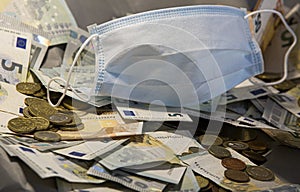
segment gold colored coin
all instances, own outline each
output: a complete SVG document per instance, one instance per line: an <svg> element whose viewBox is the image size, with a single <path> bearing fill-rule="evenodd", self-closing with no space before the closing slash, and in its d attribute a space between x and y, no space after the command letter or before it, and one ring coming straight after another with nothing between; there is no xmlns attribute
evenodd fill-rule
<svg viewBox="0 0 300 192"><path fill-rule="evenodd" d="M264 73L262 74L256 76L256 77L264 81L269 82L279 80L281 77L282 76L278 73Z"/></svg>
<svg viewBox="0 0 300 192"><path fill-rule="evenodd" d="M262 141L254 140L255 141L248 142L249 147L251 150L258 151L264 151L268 149L266 148L268 148L266 143Z"/></svg>
<svg viewBox="0 0 300 192"><path fill-rule="evenodd" d="M59 134L51 131L38 131L34 133L34 138L39 141L48 142L56 142L60 141L61 137Z"/></svg>
<svg viewBox="0 0 300 192"><path fill-rule="evenodd" d="M242 129L240 134L237 139L238 141L247 142L248 142L257 138L257 131L254 129Z"/></svg>
<svg viewBox="0 0 300 192"><path fill-rule="evenodd" d="M17 118L10 119L7 126L10 130L16 133L20 133L24 134L33 132L36 128L36 126L34 122L29 119L21 117L17 117Z"/></svg>
<svg viewBox="0 0 300 192"><path fill-rule="evenodd" d="M216 157L220 159L231 157L231 155L230 151L223 147L222 146L212 145L208 150L209 153Z"/></svg>
<svg viewBox="0 0 300 192"><path fill-rule="evenodd" d="M38 117L43 117L47 119L52 115L56 113L57 113L57 111L54 107L50 106L47 102L34 102L30 105L29 106L29 112L35 116Z"/></svg>
<svg viewBox="0 0 300 192"><path fill-rule="evenodd" d="M33 94L35 97L44 98L42 97L46 96L46 90L43 88L42 87L39 91Z"/></svg>
<svg viewBox="0 0 300 192"><path fill-rule="evenodd" d="M48 131L56 132L60 129L58 127L50 124L49 129L48 127Z"/></svg>
<svg viewBox="0 0 300 192"><path fill-rule="evenodd" d="M274 88L281 92L284 92L289 90L297 86L296 85L294 82L293 82L289 80L287 80L279 84L273 86Z"/></svg>
<svg viewBox="0 0 300 192"><path fill-rule="evenodd" d="M47 101L42 99L31 97L27 97L26 99L25 97L24 103L28 106L30 106L32 103L37 102L43 102L47 103Z"/></svg>
<svg viewBox="0 0 300 192"><path fill-rule="evenodd" d="M209 180L199 175L197 175L195 176L199 186L201 189L208 187L209 183Z"/></svg>
<svg viewBox="0 0 300 192"><path fill-rule="evenodd" d="M184 152L180 155L183 156L184 156L192 154L191 152Z"/></svg>
<svg viewBox="0 0 300 192"><path fill-rule="evenodd" d="M227 169L229 170L225 170L224 174L226 178L228 178L230 180L237 182L246 182L250 181L249 177L245 172L237 170Z"/></svg>
<svg viewBox="0 0 300 192"><path fill-rule="evenodd" d="M247 174L254 179L261 181L270 181L275 179L274 173L270 170L264 167L256 166L248 166L246 170Z"/></svg>
<svg viewBox="0 0 300 192"><path fill-rule="evenodd" d="M37 83L21 82L22 83L18 83L16 86L17 91L23 94L31 95L37 92L41 89L41 85Z"/></svg>
<svg viewBox="0 0 300 192"><path fill-rule="evenodd" d="M209 134L206 134L202 135L198 137L198 140L202 145L207 146L216 145L220 145L224 142L223 141L219 136Z"/></svg>
<svg viewBox="0 0 300 192"><path fill-rule="evenodd" d="M31 120L35 123L36 127L36 131L48 130L46 129L48 129L50 124L49 120L46 119L42 117L33 117L29 119Z"/></svg>
<svg viewBox="0 0 300 192"><path fill-rule="evenodd" d="M188 151L191 153L199 153L197 152L203 151L198 147L189 147Z"/></svg>
<svg viewBox="0 0 300 192"><path fill-rule="evenodd" d="M29 109L30 108L26 107L24 108L23 109L23 116L27 118L34 117L31 113L30 115Z"/></svg>
<svg viewBox="0 0 300 192"><path fill-rule="evenodd" d="M221 163L225 168L229 169L242 171L243 170L246 168L246 164L242 161L239 159L230 157L228 158L222 159Z"/></svg>
<svg viewBox="0 0 300 192"><path fill-rule="evenodd" d="M91 107L91 105L85 102L82 102L75 99L69 97L65 97L62 103L62 105L66 108L70 110L82 110L87 109Z"/></svg>
<svg viewBox="0 0 300 192"><path fill-rule="evenodd" d="M50 116L49 119L50 122L55 125L66 125L66 124L71 122L72 120L72 119L69 115L62 113L58 113L60 112L56 113Z"/></svg>

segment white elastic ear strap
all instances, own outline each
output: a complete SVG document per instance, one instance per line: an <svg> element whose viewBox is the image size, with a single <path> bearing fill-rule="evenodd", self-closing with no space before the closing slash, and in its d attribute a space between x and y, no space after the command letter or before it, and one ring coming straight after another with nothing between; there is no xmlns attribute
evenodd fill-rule
<svg viewBox="0 0 300 192"><path fill-rule="evenodd" d="M254 80L249 79L252 83L265 86L270 86L275 85L281 83L286 80L286 79L288 75L288 60L290 53L295 46L297 42L297 37L293 30L290 27L285 20L285 19L281 13L275 10L258 10L248 14L243 18L247 19L249 17L259 13L273 13L279 16L287 30L292 34L294 40L293 42L286 52L284 58L284 73L281 79L277 81L269 83L259 83L252 81Z"/></svg>
<svg viewBox="0 0 300 192"><path fill-rule="evenodd" d="M70 88L74 94L82 100L84 101L88 101L90 100L90 96L87 97L89 98L84 98L79 95L70 85L71 74L79 57L81 53L87 45L93 38L97 36L97 34L92 34L94 35L89 36L81 46L79 50L77 52L74 59L72 64L70 68L67 76L67 80L65 80L60 77L55 77L50 80L47 85L47 98L48 102L51 106L55 107L59 106L62 101L66 95L68 88ZM56 80L62 81L64 85L64 90L63 94L55 105L54 105L50 99L50 86L53 81L57 81Z"/></svg>

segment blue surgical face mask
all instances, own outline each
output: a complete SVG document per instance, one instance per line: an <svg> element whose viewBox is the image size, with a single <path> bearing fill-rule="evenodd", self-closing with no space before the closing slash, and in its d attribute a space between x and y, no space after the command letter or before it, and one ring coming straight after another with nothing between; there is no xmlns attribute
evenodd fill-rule
<svg viewBox="0 0 300 192"><path fill-rule="evenodd" d="M167 106L193 107L220 95L245 80L263 72L263 59L260 48L251 34L248 23L246 10L225 6L200 6L180 7L151 11L121 18L99 25L95 25L88 27L91 35L82 47L84 47L92 38L96 56L96 76L89 92L85 93L89 99L92 96L108 96L147 103L158 101ZM69 79L67 79L65 87L69 87ZM279 12L268 10L277 14ZM74 65L77 58L75 56Z"/></svg>

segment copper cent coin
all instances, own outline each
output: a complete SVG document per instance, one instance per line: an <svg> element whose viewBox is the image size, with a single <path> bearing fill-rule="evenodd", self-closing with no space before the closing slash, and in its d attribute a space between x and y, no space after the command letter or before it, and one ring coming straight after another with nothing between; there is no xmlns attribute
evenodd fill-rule
<svg viewBox="0 0 300 192"><path fill-rule="evenodd" d="M237 182L246 182L250 181L249 177L245 172L237 170L227 169L229 170L225 170L224 174L226 178L228 178L230 180Z"/></svg>
<svg viewBox="0 0 300 192"><path fill-rule="evenodd" d="M208 150L208 152L212 154L214 156L221 159L231 157L231 155L230 151L223 147L222 146L212 145Z"/></svg>
<svg viewBox="0 0 300 192"><path fill-rule="evenodd" d="M237 151L240 151L248 149L249 145L247 143L239 141L227 141L223 143L224 148L225 147L229 147Z"/></svg>
<svg viewBox="0 0 300 192"><path fill-rule="evenodd" d="M246 164L242 161L239 159L230 157L228 158L222 159L221 163L225 168L230 169L236 170L240 170L240 171L245 169L246 168Z"/></svg>
<svg viewBox="0 0 300 192"><path fill-rule="evenodd" d="M274 180L275 177L273 172L270 170L264 167L256 166L248 166L246 170L247 174L254 179L261 181L269 181Z"/></svg>
<svg viewBox="0 0 300 192"><path fill-rule="evenodd" d="M252 141L248 143L250 149L256 151L265 151L267 148L267 144L265 142L254 140L256 141Z"/></svg>

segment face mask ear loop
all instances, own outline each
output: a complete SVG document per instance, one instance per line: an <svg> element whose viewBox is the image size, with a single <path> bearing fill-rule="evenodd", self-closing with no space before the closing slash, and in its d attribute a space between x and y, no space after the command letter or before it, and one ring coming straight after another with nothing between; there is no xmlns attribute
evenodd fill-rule
<svg viewBox="0 0 300 192"><path fill-rule="evenodd" d="M72 64L70 68L67 76L67 80L65 80L59 77L55 77L50 80L47 85L47 98L48 102L51 106L55 107L59 106L66 95L68 88L70 88L74 94L82 100L85 101L89 101L90 99L90 97L86 98L81 97L79 94L77 94L76 90L75 90L69 85L71 77L71 74L79 57L81 53L87 45L93 38L97 36L97 34L96 34L89 36L81 46L79 50L77 52L74 59ZM57 81L56 80L62 81L64 85L64 90L62 95L56 104L53 104L51 100L50 99L50 86L53 81Z"/></svg>
<svg viewBox="0 0 300 192"><path fill-rule="evenodd" d="M269 83L259 83L250 78L249 81L251 81L253 84L265 86L271 86L282 83L284 81L285 81L288 75L288 60L290 53L295 46L297 42L297 37L293 30L290 27L285 20L285 19L281 13L275 10L259 10L250 13L243 17L246 19L249 17L259 13L273 13L279 16L287 30L292 34L294 40L293 42L286 52L284 58L284 73L281 79L277 81Z"/></svg>

